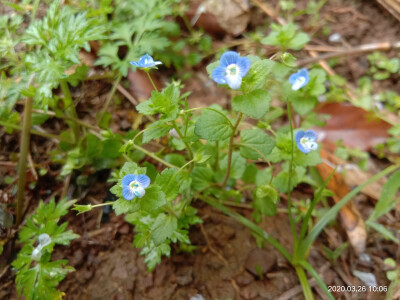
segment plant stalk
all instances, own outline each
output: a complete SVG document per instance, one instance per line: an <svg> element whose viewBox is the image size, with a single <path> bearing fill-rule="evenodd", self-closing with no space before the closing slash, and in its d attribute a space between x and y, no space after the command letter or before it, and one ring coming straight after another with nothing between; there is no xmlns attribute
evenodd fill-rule
<svg viewBox="0 0 400 300"><path fill-rule="evenodd" d="M304 270L301 266L297 265L296 264L295 269L297 274L301 285L302 287L303 293L305 297L306 300L313 300L314 298L311 288L309 284L308 279Z"/></svg>
<svg viewBox="0 0 400 300"><path fill-rule="evenodd" d="M30 139L31 128L32 118L33 102L33 98L29 97L26 100L24 113L23 124L21 137L19 162L18 165L18 186L17 195L16 218L16 226L20 225L22 218L22 211L24 200L25 187L26 179L26 171ZM32 84L34 79L34 74L29 79L28 83L28 87Z"/></svg>
<svg viewBox="0 0 400 300"><path fill-rule="evenodd" d="M238 127L242 118L243 114L240 112L233 127L233 131L229 142L228 155L227 169L225 177L222 183L222 187L226 187L225 186L229 178L231 169L232 157L233 147L235 134Z"/></svg>
<svg viewBox="0 0 400 300"><path fill-rule="evenodd" d="M66 115L72 119L78 119L78 118L73 100L69 89L68 84L66 81L61 81L60 84L61 89L64 95L64 99L65 111ZM73 121L66 121L73 133L74 141L76 144L80 135L80 129L78 125L78 124Z"/></svg>

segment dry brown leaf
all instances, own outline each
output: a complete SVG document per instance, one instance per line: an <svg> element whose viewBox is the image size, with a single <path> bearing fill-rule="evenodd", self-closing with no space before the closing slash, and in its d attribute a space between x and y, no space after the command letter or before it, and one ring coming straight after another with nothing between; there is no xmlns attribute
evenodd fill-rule
<svg viewBox="0 0 400 300"><path fill-rule="evenodd" d="M130 90L137 100L138 98L139 100L140 101L145 100L149 98L153 89L154 89L152 84L144 71L138 70L135 73L131 70L129 70L128 75L128 80L130 84ZM150 75L155 84L160 91L161 86L160 82L153 76Z"/></svg>
<svg viewBox="0 0 400 300"><path fill-rule="evenodd" d="M360 214L355 206L352 202L350 202L342 208L339 213L342 225L348 235L349 241L356 253L360 254L365 251L367 234L364 222ZM337 172L335 172L328 183L326 187L335 194L333 198L336 204L351 191L350 190L341 174ZM326 180L334 170L328 163L324 162L316 166L323 180ZM330 153L323 149L321 151L321 158L330 163L336 163L330 160L332 156Z"/></svg>
<svg viewBox="0 0 400 300"><path fill-rule="evenodd" d="M356 166L347 162L333 154L334 150L336 149L336 145L331 142L327 141L322 141L322 148L327 151L323 153L327 155L327 161L331 163L331 166L336 166L344 168L343 177L347 186L351 187L359 185L361 183L366 181L374 175L367 171L363 171ZM373 199L378 200L381 194L382 188L386 180L383 178L370 184L363 188L361 192L365 195Z"/></svg>
<svg viewBox="0 0 400 300"><path fill-rule="evenodd" d="M384 143L389 136L388 131L391 127L391 124L376 118L372 120L373 116L364 110L347 103L324 103L317 110L318 113L331 115L325 127L316 129L324 138L324 140L335 142L342 139L344 145L353 148L358 148L364 151L371 149L375 145L382 143Z"/></svg>
<svg viewBox="0 0 400 300"><path fill-rule="evenodd" d="M249 11L250 7L248 0L207 0L202 3L202 7L197 6L196 9L191 9L188 15L191 17L195 16L198 11L199 7L206 10L202 13L196 23L196 26L203 27L208 33L217 34L229 33L235 36L242 34L246 29L250 19Z"/></svg>

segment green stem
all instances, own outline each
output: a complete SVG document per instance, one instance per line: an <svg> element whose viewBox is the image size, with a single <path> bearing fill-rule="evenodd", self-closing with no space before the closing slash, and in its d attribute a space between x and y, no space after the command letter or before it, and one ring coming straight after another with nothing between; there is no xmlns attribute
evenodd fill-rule
<svg viewBox="0 0 400 300"><path fill-rule="evenodd" d="M233 131L234 127L228 117L223 113L215 109L214 109L207 107L202 107L200 108L194 108L182 111L184 112L182 113L186 113L191 112L196 110L200 110L204 109L213 111L219 114L225 118L225 119L229 121L229 123Z"/></svg>
<svg viewBox="0 0 400 300"><path fill-rule="evenodd" d="M189 158L192 160L194 156L193 157L193 152L191 146L186 142L182 133L177 125L176 121L172 121L173 128L174 128L185 145L189 153ZM189 171L191 171L193 168L193 164L192 164Z"/></svg>
<svg viewBox="0 0 400 300"><path fill-rule="evenodd" d="M301 266L297 265L296 264L295 269L297 274L301 285L303 290L303 294L304 294L306 300L313 300L314 298L312 291L307 278L306 274Z"/></svg>
<svg viewBox="0 0 400 300"><path fill-rule="evenodd" d="M21 137L21 144L19 160L18 167L18 180L17 203L17 208L16 223L17 227L20 223L22 218L22 211L25 188L26 176L26 171L28 152L30 141L30 131L32 116L33 98L27 98L26 101L24 114L22 134Z"/></svg>
<svg viewBox="0 0 400 300"><path fill-rule="evenodd" d="M324 182L317 194L315 196L303 220L303 221L300 232L299 241L301 242L304 238L306 234L309 221L312 215L312 213L316 205L319 201L322 196L322 194L327 185L332 177L336 171L336 167ZM296 258L296 253L295 256Z"/></svg>
<svg viewBox="0 0 400 300"><path fill-rule="evenodd" d="M225 187L230 175L232 159L233 146L235 134L238 127L242 118L243 114L240 112L237 117L229 143L228 154L228 158L226 174L224 179L222 183L222 187Z"/></svg>
<svg viewBox="0 0 400 300"><path fill-rule="evenodd" d="M32 134L40 136L47 138L51 138L56 139L59 141L70 142L70 140L62 137L62 136L57 135L45 132L42 132L32 129L30 131L31 135ZM6 127L7 127L18 130L22 130L22 127L17 125L1 121L0 120L0 125Z"/></svg>
<svg viewBox="0 0 400 300"><path fill-rule="evenodd" d="M79 119L78 118L76 111L68 85L66 81L60 81L60 86L62 91L64 95L64 98L65 112L67 116L75 119ZM67 121L67 123L70 127L72 130L74 139L73 139L75 144L76 143L80 135L80 129L76 122L71 121Z"/></svg>
<svg viewBox="0 0 400 300"><path fill-rule="evenodd" d="M153 86L156 91L158 91L158 90L154 82L149 73L149 70L144 70Z"/></svg>
<svg viewBox="0 0 400 300"><path fill-rule="evenodd" d="M122 78L122 76L120 73L114 82L111 90L107 97L106 101L102 110L100 114L100 116L99 121L101 121L103 119L104 115L106 112L116 91L117 88Z"/></svg>
<svg viewBox="0 0 400 300"><path fill-rule="evenodd" d="M320 287L330 300L335 300L335 299L331 293L329 292L328 288L318 273L308 262L303 260L298 263L313 277Z"/></svg>
<svg viewBox="0 0 400 300"><path fill-rule="evenodd" d="M17 192L16 219L16 226L20 225L22 218L22 212L25 189L26 177L26 171L28 154L29 150L30 138L32 120L33 98L27 97L24 112L23 125L22 129L19 160L18 167L18 188ZM28 87L32 85L34 78L33 74L29 79L28 83Z"/></svg>
<svg viewBox="0 0 400 300"><path fill-rule="evenodd" d="M219 141L216 141L216 154L214 168L213 167L214 171L217 171L219 166Z"/></svg>
<svg viewBox="0 0 400 300"><path fill-rule="evenodd" d="M178 170L178 167L167 162L157 156L153 153L135 144L132 144L132 147L137 150L140 151L148 156L161 163L170 168L177 168Z"/></svg>
<svg viewBox="0 0 400 300"><path fill-rule="evenodd" d="M294 253L296 253L297 249L297 241L298 237L297 234L293 217L292 208L291 192L292 188L291 189L292 171L293 166L294 150L294 140L293 127L289 102L288 98L287 100L287 106L288 116L290 124L291 140L291 158L289 164L289 170L288 191L288 202L289 220L292 232L293 239L294 245Z"/></svg>

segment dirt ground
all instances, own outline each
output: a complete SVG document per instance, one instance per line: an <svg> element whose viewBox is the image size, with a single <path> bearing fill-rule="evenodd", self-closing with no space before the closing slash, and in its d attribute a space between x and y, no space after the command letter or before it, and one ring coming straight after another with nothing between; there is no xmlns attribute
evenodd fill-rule
<svg viewBox="0 0 400 300"><path fill-rule="evenodd" d="M200 294L205 300L250 299L258 300L265 299L276 300L303 299L302 291L295 272L280 254L268 245L260 249L249 230L230 218L199 201L194 204L205 224L194 226L190 232L191 243L197 247L192 254L181 252L176 245L170 258L163 258L162 262L153 273L148 273L139 249L132 247L134 228L123 221L123 217L105 213L101 209L77 216L71 213L65 219L69 221L71 228L82 237L73 241L70 247L56 247L54 258L66 258L75 269L60 285L60 289L66 293L66 299L79 300L91 299L186 300ZM348 239L339 223L326 229L317 241L310 255L310 261L323 278L327 285L362 285L350 272L355 269L374 273L380 286L389 286L383 267L383 259L389 256L398 257L398 250L390 243L386 242L377 234L370 234L366 251L372 262L361 261L349 247L343 253L336 264L331 264L324 254L323 245L333 247L341 244ZM380 41L397 41L400 36L400 22L394 18L375 1L360 1L330 0L321 10L321 18L326 19L332 33L340 33L349 47ZM204 67L186 84L188 89L194 89L190 101L204 105L216 102L224 104L227 98L218 88L209 88ZM107 172L101 172L90 177L87 190L77 190L72 185L67 194L81 194L82 203L90 203L92 198L99 203L108 196ZM368 71L368 63L365 55L341 59L333 70L353 83ZM261 226L290 250L291 234L287 214L279 213L274 217L269 217L262 221ZM48 199L52 193L63 189L63 184L53 179L60 166L52 166L54 173L50 172L39 180L29 196L32 206L36 207L38 199ZM32 159L44 165L51 164L47 153L55 147L51 141L38 137L32 137ZM86 108L100 106L110 88L107 84L91 83L98 86L88 86L86 92L96 91L97 95L91 95L89 103L80 103L88 118L91 112ZM0 299L17 299L12 269L8 268L0 276ZM128 101L115 112L113 122L119 130L133 121L128 111L133 109ZM19 136L1 133L1 145L5 145L1 154L17 152ZM384 293L373 293L335 294L336 299L384 299ZM400 90L400 82L396 80L386 80L378 83L376 90ZM305 199L311 195L308 187L302 184L293 195L294 199ZM317 36L312 43L331 45L326 36ZM322 292L310 278L317 299L325 299ZM355 201L361 205L368 205L368 198L360 195ZM14 255L8 247L2 257L11 261ZM251 218L251 210L244 208L235 208L244 215ZM308 26L305 16L300 23L307 32ZM281 198L280 208L286 208L287 202ZM397 55L396 51L390 51L390 55ZM254 13L263 16L261 10ZM301 1L301 5L305 5L308 1ZM300 57L306 57L306 53L301 53ZM198 296L192 300L203 299Z"/></svg>

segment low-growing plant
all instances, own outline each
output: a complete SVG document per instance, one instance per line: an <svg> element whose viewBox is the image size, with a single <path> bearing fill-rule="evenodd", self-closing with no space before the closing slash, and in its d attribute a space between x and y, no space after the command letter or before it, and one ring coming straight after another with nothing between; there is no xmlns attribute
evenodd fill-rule
<svg viewBox="0 0 400 300"><path fill-rule="evenodd" d="M311 111L318 101L317 97L325 93L326 73L318 68L300 70L296 72L286 64L254 56L244 57L233 51L223 53L219 61L210 64L207 68L210 78L232 92L232 111L228 112L215 103L209 107L188 108L188 96L181 93L181 86L177 83L170 83L160 91L155 86L150 98L135 107L141 114L158 117L157 121L151 123L120 149L128 154L140 140L143 144L167 135L169 140L168 147L176 153L146 153L165 167L160 173L151 163L144 168L133 162L126 162L124 166L113 174L113 179L116 183L110 190L119 198L114 202L97 205L112 205L116 214L126 214L126 220L135 226L136 234L133 245L141 248L149 270L153 270L163 255L170 256L170 243L180 242L183 246L189 245L188 226L201 222L191 204L199 199L221 210L251 229L259 242L268 241L291 263L297 272L307 299L312 299L312 293L304 271L308 271L314 277L331 300L332 296L316 271L306 260L314 240L345 204L367 184L395 170L397 166L389 167L352 191L337 204L325 212L315 224L309 221L323 195L331 195L325 188L327 182L316 182L309 174L307 169L321 162L318 149L317 133L301 126L295 129L292 121L294 112L303 115ZM227 208L224 203L231 200L251 199L254 210L253 218L256 223L264 216L276 215L279 192L288 195L288 210L294 245L293 253L289 253L280 243L250 220ZM295 207L291 200L291 191L301 182L306 182L316 189L314 197L300 214L295 217ZM275 132L271 125L273 118L265 117L273 109L269 106L273 97L284 102L290 126L282 126ZM162 63L147 55L132 64L148 73ZM94 206L78 205L74 208L80 212L90 211ZM277 163L281 163L281 170L277 172ZM296 221L300 223L300 232L296 227ZM249 119L259 120L251 125ZM246 130L241 126L246 122Z"/></svg>
<svg viewBox="0 0 400 300"><path fill-rule="evenodd" d="M17 258L12 264L17 273L16 280L17 291L28 299L61 299L64 294L56 289L59 283L68 273L74 271L73 267L68 266L68 260L51 260L51 255L56 245L68 246L72 240L80 237L70 230L66 230L68 223L58 224L61 217L67 214L70 208L76 201L71 201L61 200L56 204L53 198L49 203L45 204L40 202L36 212L29 217L19 234L19 241L23 246L19 253Z"/></svg>

